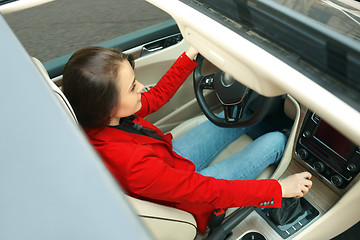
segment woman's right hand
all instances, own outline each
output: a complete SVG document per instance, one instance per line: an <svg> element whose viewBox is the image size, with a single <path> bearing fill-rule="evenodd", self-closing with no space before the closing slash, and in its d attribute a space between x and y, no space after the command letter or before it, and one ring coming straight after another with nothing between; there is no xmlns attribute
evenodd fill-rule
<svg viewBox="0 0 360 240"><path fill-rule="evenodd" d="M308 172L301 172L303 173L299 173L292 175L291 175L279 181L280 184L282 188L282 197L287 198L289 198L294 197L299 198L306 194L308 192L312 185L312 181L310 180L311 176L312 175Z"/></svg>
<svg viewBox="0 0 360 240"><path fill-rule="evenodd" d="M188 50L187 49L186 54L190 59L194 60L198 53L199 53L198 50L191 46L190 46Z"/></svg>

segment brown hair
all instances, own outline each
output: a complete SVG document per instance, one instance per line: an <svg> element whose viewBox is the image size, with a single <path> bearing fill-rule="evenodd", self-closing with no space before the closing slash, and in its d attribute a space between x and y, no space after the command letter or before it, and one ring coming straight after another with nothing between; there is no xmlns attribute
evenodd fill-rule
<svg viewBox="0 0 360 240"><path fill-rule="evenodd" d="M134 64L131 57L118 50L101 47L87 47L75 52L71 57L65 66L63 74L63 90L65 95L68 99L73 108L79 122L82 127L87 128L92 128L105 126L109 123L111 110L116 106L119 94L117 90L117 81L118 71L120 66L124 60L128 60L133 68Z"/></svg>

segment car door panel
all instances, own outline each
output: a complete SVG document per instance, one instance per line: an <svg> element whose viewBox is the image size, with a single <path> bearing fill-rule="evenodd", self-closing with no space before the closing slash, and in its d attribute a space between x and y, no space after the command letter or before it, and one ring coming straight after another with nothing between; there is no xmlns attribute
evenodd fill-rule
<svg viewBox="0 0 360 240"><path fill-rule="evenodd" d="M164 131L168 131L180 123L191 117L198 116L201 112L196 101L193 88L192 75L191 74L170 101L164 105L161 109L147 117L148 121L155 123L158 127ZM147 89L156 84L181 54L190 46L186 41L182 40L182 41L170 47L151 53L139 58L135 62L135 72L137 80L144 84L146 90Z"/></svg>

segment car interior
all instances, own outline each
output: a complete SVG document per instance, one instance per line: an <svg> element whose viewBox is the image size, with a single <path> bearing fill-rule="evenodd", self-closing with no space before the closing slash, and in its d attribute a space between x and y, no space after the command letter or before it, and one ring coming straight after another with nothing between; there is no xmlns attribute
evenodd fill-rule
<svg viewBox="0 0 360 240"><path fill-rule="evenodd" d="M171 236L172 239L193 239L197 236L200 240L203 236L197 235L196 224L194 217L189 213L173 208L137 199L127 196L129 201L135 210L154 235L156 239L167 239ZM180 88L171 101L158 111L147 118L154 123L165 133L170 131L175 139L207 119L201 110L194 95L192 80L191 74L184 85ZM138 58L135 62L137 80L145 84L145 91L151 88L161 77L181 53L187 49L189 45L184 39L171 47L144 57ZM281 121L282 124L275 124L279 127L284 127L290 139L294 139L296 132L291 130L293 121L299 122L299 107L295 100L289 96L281 96L272 110L273 120L270 116L268 121ZM68 112L69 117L77 123L76 116L66 98L61 90L61 76L51 80L43 64L38 59L33 58L34 62L48 81L49 85L60 102ZM245 134L231 144L218 155L211 164L213 164L222 160L240 150L252 141L251 137ZM222 107L213 91L205 93L207 102L215 112L221 111ZM257 179L276 177L275 173L280 176L282 169L270 166L259 175ZM287 146L282 162L288 166L292 150L292 146ZM211 63L207 62L204 65L204 75L218 70ZM229 209L226 215L231 215L239 209ZM154 66L159 69L159 71L153 71Z"/></svg>
<svg viewBox="0 0 360 240"><path fill-rule="evenodd" d="M288 138L286 148L280 164L276 167L268 167L256 179L269 178L280 179L292 174L304 171L312 172L313 187L300 201L304 212L292 222L280 225L273 222L267 209L259 207L255 208L239 208L229 209L222 224L210 234L201 235L197 232L195 219L191 214L180 210L126 196L129 202L138 216L156 239L237 239L331 239L355 225L360 220L360 212L356 206L360 198L360 125L360 116L359 111L306 76L250 41L237 34L181 1L148 0L153 4L170 14L175 20L180 32L130 49L125 52L136 56L135 71L137 80L145 86L144 91L148 91L159 80L181 53L191 45L198 49L203 58L201 66L197 70L202 80L219 72L227 74L252 91L248 107L256 113L260 107L259 99L273 99L262 119L274 129L284 132ZM208 119L207 110L216 113L226 109L219 99L219 93L213 88L202 88L200 93L207 108L205 111L199 103L195 71L169 102L158 111L147 118L164 132L171 132L175 140L191 128ZM76 125L76 117L70 105L61 91L61 75L53 75L37 58L32 59ZM244 135L229 146L214 160L214 164L240 150L253 140L254 136ZM222 32L221 37L215 32Z"/></svg>

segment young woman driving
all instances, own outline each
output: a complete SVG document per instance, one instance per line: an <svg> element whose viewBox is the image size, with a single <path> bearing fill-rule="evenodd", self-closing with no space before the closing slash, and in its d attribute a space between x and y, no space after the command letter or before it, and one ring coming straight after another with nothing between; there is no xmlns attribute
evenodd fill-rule
<svg viewBox="0 0 360 240"><path fill-rule="evenodd" d="M119 51L100 47L88 47L75 52L66 65L63 74L63 89L77 116L79 123L84 129L91 143L101 156L106 166L126 192L131 196L184 210L193 214L197 222L199 231L204 233L211 213L216 209L246 206L261 206L265 203L269 203L268 207L280 208L282 197L301 197L308 192L312 184L310 173L304 172L290 176L280 181L274 179L252 180L268 165L278 163L283 153L287 138L280 132L266 133L255 140L244 149L219 163L209 166L212 160L228 145L251 128L230 129L217 127L207 120L173 142L170 133L164 134L155 126L143 118L156 111L169 101L197 65L194 59L198 52L192 47L180 56L158 83L147 92L142 93L144 86L135 78L133 61Z"/></svg>

